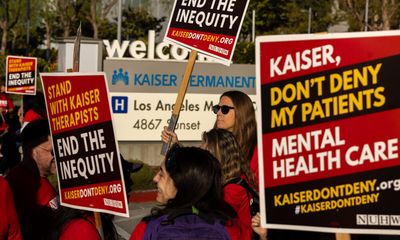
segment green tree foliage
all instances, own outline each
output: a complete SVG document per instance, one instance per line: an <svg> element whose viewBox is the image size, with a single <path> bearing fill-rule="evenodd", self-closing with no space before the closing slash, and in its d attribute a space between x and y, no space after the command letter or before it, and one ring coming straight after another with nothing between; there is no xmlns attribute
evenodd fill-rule
<svg viewBox="0 0 400 240"><path fill-rule="evenodd" d="M27 4L22 4L21 13L19 19L13 28L9 32L8 45L8 49L10 53L20 55L30 55L31 50L38 48L44 42L45 36L41 30L39 29L43 22L43 17L39 14L44 2L40 0L29 0L29 8ZM22 1L22 3L26 3L26 1ZM29 30L27 27L29 24Z"/></svg>
<svg viewBox="0 0 400 240"><path fill-rule="evenodd" d="M255 35L289 34L308 33L309 11L311 7L311 18L310 33L322 32L326 32L330 26L338 22L338 19L332 10L333 0L324 1L314 0L290 0L286 1L276 0L260 0L256 1L250 1L249 5L242 27L239 41L251 41L252 29L252 15L254 9L256 14L255 21ZM234 61L237 63L254 63L254 44L241 43L237 45L234 56Z"/></svg>
<svg viewBox="0 0 400 240"><path fill-rule="evenodd" d="M82 17L90 23L93 34L94 35L92 35L94 39L98 39L99 35L99 29L102 24L107 22L106 18L108 14L118 1L119 0L110 0L106 1L100 0L89 0L91 1L86 1L84 2L83 11L83 15Z"/></svg>
<svg viewBox="0 0 400 240"><path fill-rule="evenodd" d="M161 23L166 20L164 16L159 19L150 15L148 11L143 8L138 7L134 8L129 7L123 11L122 16L122 30L123 30L122 34L124 38L129 40L132 39L137 39L146 38L148 30L154 30L159 33L162 27Z"/></svg>
<svg viewBox="0 0 400 240"><path fill-rule="evenodd" d="M117 24L116 22L102 21L100 26L99 29L99 39L104 39L113 40L117 38Z"/></svg>
<svg viewBox="0 0 400 240"><path fill-rule="evenodd" d="M332 11L332 1L326 1L304 0L300 1L299 0L295 1L288 1L284 9L283 15L285 20L274 32L280 34L308 33L327 32L329 27L337 22ZM309 30L309 20L311 24Z"/></svg>
<svg viewBox="0 0 400 240"><path fill-rule="evenodd" d="M11 29L13 29L20 19L22 5L22 1L20 0L16 1L8 0L1 0L0 3L0 27L1 31L0 50L0 54L5 54L7 48L8 36Z"/></svg>
<svg viewBox="0 0 400 240"><path fill-rule="evenodd" d="M116 0L53 0L49 1L35 0L0 0L0 23L1 49L3 53L25 55L27 48L27 31L26 27L27 13L26 8L29 1L31 7L29 15L30 22L29 41L30 55L42 57L47 60L40 64L44 69L53 69L55 65L50 63L56 59L56 52L51 49L50 42L57 38L74 36L80 23L82 24L82 35L88 37L96 36L96 27L99 39L116 39L117 33L117 19L110 20L106 16L112 6L116 6ZM250 43L252 34L252 13L254 9L256 14L255 23L255 35L308 33L309 10L311 7L311 24L310 33L326 32L329 27L340 21L346 21L349 25L349 31L364 31L365 6L366 0L275 0L251 0L245 16L235 53L233 59L235 63L254 63L254 43ZM150 12L155 10L154 1L141 0L141 9L125 3L122 18L122 39L132 40L139 39L146 39L148 30L153 29L159 32L165 17L157 19ZM386 30L399 28L400 19L399 0L368 0L369 4L368 13L368 30ZM159 0L163 7L159 9L164 17L171 13L169 8L174 1L168 0ZM44 50L39 49L39 46L44 46Z"/></svg>
<svg viewBox="0 0 400 240"><path fill-rule="evenodd" d="M83 7L85 0L55 0L55 9L57 17L56 28L55 34L57 36L66 38L72 35L74 36L79 25L80 16L82 19L81 11Z"/></svg>
<svg viewBox="0 0 400 240"><path fill-rule="evenodd" d="M232 59L234 63L238 63L253 64L255 63L255 46L254 42L246 41L242 41L237 43L234 54L233 59Z"/></svg>
<svg viewBox="0 0 400 240"><path fill-rule="evenodd" d="M308 27L309 11L311 7L311 33L327 31L328 27L338 22L338 20L332 10L333 2L332 0L327 1L309 0L290 0L286 1L276 0L261 0L257 1L250 1L250 2L241 31L241 39L249 39L252 29L252 13L254 9L256 16L255 21L256 35L281 34L308 33Z"/></svg>
<svg viewBox="0 0 400 240"><path fill-rule="evenodd" d="M400 6L400 2L397 0L368 0L368 11L367 28L369 31L386 30L395 29L399 28ZM339 0L339 8L343 13L343 19L348 22L349 26L349 31L365 31L366 0Z"/></svg>
<svg viewBox="0 0 400 240"><path fill-rule="evenodd" d="M323 1L313 0L290 0L286 1L274 0L262 0L260 1L250 1L250 5L246 15L244 26L247 26L241 30L247 32L252 29L248 26L251 25L251 14L252 10L256 10L256 35L275 34L283 34L308 33L309 11L311 7L311 33L322 32L327 31L328 27L338 22L338 20L332 10L334 0Z"/></svg>

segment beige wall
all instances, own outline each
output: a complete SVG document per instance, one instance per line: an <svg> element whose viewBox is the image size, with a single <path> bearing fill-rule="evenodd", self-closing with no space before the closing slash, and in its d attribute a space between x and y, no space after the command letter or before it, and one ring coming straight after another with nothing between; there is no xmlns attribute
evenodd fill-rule
<svg viewBox="0 0 400 240"><path fill-rule="evenodd" d="M162 145L161 141L159 142L128 142L118 142L120 152L126 160L139 160L147 164L154 166L159 166L162 160L163 160L163 156L160 154ZM199 146L201 142L183 142L182 144L186 146Z"/></svg>

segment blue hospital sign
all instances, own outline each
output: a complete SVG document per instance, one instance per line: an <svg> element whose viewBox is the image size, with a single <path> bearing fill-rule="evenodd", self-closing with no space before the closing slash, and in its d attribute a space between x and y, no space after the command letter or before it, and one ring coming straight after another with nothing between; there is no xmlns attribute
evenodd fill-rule
<svg viewBox="0 0 400 240"><path fill-rule="evenodd" d="M114 96L111 98L112 108L113 113L127 113L128 109L128 97L124 96Z"/></svg>

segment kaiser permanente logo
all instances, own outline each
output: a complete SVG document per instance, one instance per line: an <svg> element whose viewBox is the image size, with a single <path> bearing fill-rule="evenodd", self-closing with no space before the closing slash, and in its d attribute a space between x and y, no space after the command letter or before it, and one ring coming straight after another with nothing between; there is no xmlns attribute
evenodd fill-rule
<svg viewBox="0 0 400 240"><path fill-rule="evenodd" d="M400 226L400 215L387 215L367 214L357 214L356 217L356 224L359 225L365 225L384 226Z"/></svg>
<svg viewBox="0 0 400 240"><path fill-rule="evenodd" d="M118 71L116 70L113 71L112 80L112 85L116 85L118 81L122 81L125 85L128 85L129 83L129 78L128 73L126 70L125 73L121 67Z"/></svg>

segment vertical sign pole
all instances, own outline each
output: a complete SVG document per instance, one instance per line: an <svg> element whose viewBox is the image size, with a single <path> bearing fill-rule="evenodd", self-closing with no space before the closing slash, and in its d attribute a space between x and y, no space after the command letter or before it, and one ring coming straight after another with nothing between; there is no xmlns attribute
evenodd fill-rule
<svg viewBox="0 0 400 240"><path fill-rule="evenodd" d="M72 72L79 72L80 50L81 32L81 22L78 28L76 38L74 44L73 61L73 67Z"/></svg>
<svg viewBox="0 0 400 240"><path fill-rule="evenodd" d="M104 240L104 234L102 224L101 218L101 214L98 212L94 212L94 215L96 228L98 231L102 240Z"/></svg>
<svg viewBox="0 0 400 240"><path fill-rule="evenodd" d="M70 70L69 72L79 72L80 49L81 31L81 23L78 28L76 38L74 43L73 62L73 66L72 71ZM96 228L98 231L101 238L102 239L104 239L104 235L102 225L101 218L101 214L98 212L94 212L94 216Z"/></svg>
<svg viewBox="0 0 400 240"><path fill-rule="evenodd" d="M178 94L173 110L169 123L168 128L169 131L174 131L179 115L182 103L184 99L188 85L189 80L196 60L197 55L197 51L192 49L189 58L183 78ZM161 154L165 156L169 148L172 139L170 137L168 143L163 143L161 151Z"/></svg>

